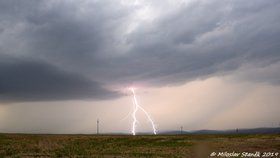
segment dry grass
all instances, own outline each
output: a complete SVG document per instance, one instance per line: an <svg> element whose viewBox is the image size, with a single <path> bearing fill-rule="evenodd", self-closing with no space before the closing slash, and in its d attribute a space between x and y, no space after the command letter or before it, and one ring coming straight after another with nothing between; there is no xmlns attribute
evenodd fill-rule
<svg viewBox="0 0 280 158"><path fill-rule="evenodd" d="M249 152L261 151L280 152L280 135L200 135L156 136L112 136L80 135L35 135L13 134L0 134L0 157L185 157L192 157L196 158L203 157L208 157L211 152L233 151L240 152L244 151Z"/></svg>

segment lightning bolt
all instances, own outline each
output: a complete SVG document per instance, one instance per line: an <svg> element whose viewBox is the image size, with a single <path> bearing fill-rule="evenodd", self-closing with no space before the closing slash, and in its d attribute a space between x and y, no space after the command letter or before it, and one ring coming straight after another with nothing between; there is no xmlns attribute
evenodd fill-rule
<svg viewBox="0 0 280 158"><path fill-rule="evenodd" d="M134 135L137 133L135 132L137 121L138 123L136 116L136 112L137 114L138 109L142 110L147 117L152 126L153 130L153 134L157 135L155 134L158 134L155 132L157 132L154 122L151 117L145 109L138 104L137 99L136 97L134 88L130 88L131 93L132 91L133 97L133 101L134 109L132 113L133 122L132 127L132 134Z"/></svg>

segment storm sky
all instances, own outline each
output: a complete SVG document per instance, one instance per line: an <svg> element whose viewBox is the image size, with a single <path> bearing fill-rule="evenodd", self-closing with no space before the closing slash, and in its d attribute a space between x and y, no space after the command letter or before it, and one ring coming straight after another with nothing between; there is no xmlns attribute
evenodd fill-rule
<svg viewBox="0 0 280 158"><path fill-rule="evenodd" d="M139 103L151 114L159 131L177 130L183 125L185 130L247 128L273 126L280 126L280 1L276 0L210 0L88 0L31 0L27 1L19 0L0 0L0 132L55 133L95 133L95 120L99 118L101 126L101 132L130 132L132 120L130 114L132 110L132 98L127 88L132 86L136 88ZM143 132L152 131L150 126L143 114L138 113L139 121L136 131Z"/></svg>

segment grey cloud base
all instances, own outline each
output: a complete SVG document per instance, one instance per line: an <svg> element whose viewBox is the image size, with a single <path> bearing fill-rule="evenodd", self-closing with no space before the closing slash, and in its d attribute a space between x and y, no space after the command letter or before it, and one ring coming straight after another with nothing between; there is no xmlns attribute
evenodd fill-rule
<svg viewBox="0 0 280 158"><path fill-rule="evenodd" d="M181 4L177 7L172 8L167 1L146 1L140 2L159 12L154 20L144 20L138 17L138 12L146 6L131 6L122 4L118 1L111 0L93 1L79 0L71 2L67 1L19 1L15 0L9 1L0 0L0 56L23 57L28 60L13 60L7 64L4 59L0 59L0 101L11 100L57 100L80 99L106 99L121 96L116 92L104 89L102 85L109 87L117 85L128 85L134 83L143 83L152 86L161 86L182 83L188 81L237 71L242 67L265 67L264 71L269 71L271 75L264 77L260 75L265 73L255 74L258 82L278 83L279 73L276 69L270 69L271 65L279 65L280 57L280 18L279 14L280 4L279 0L247 0L223 1L217 0L211 1L195 0L187 4ZM242 69L242 74L252 73L252 70ZM137 25L132 31L128 31L131 25ZM243 75L239 78L255 81Z"/></svg>
<svg viewBox="0 0 280 158"><path fill-rule="evenodd" d="M105 89L98 83L85 78L80 75L74 74L60 70L55 67L42 62L36 61L18 61L14 63L0 63L0 101L5 102L32 101L41 101L64 100L87 99L104 99L115 98L121 95L116 92L110 91Z"/></svg>

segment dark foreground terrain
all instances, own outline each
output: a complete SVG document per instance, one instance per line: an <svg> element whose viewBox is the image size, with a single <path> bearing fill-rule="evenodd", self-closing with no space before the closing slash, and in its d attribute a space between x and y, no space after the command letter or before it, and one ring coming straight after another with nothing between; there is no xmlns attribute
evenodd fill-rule
<svg viewBox="0 0 280 158"><path fill-rule="evenodd" d="M220 153L221 152L250 152L254 153L258 150L260 153L267 152L280 152L280 134L254 135L243 134L219 135L181 135L135 136L120 136L73 135L36 135L14 134L0 134L0 157L104 157L108 158L115 157L179 157L190 158L209 157L212 152ZM279 155L273 157L280 157L280 153Z"/></svg>

